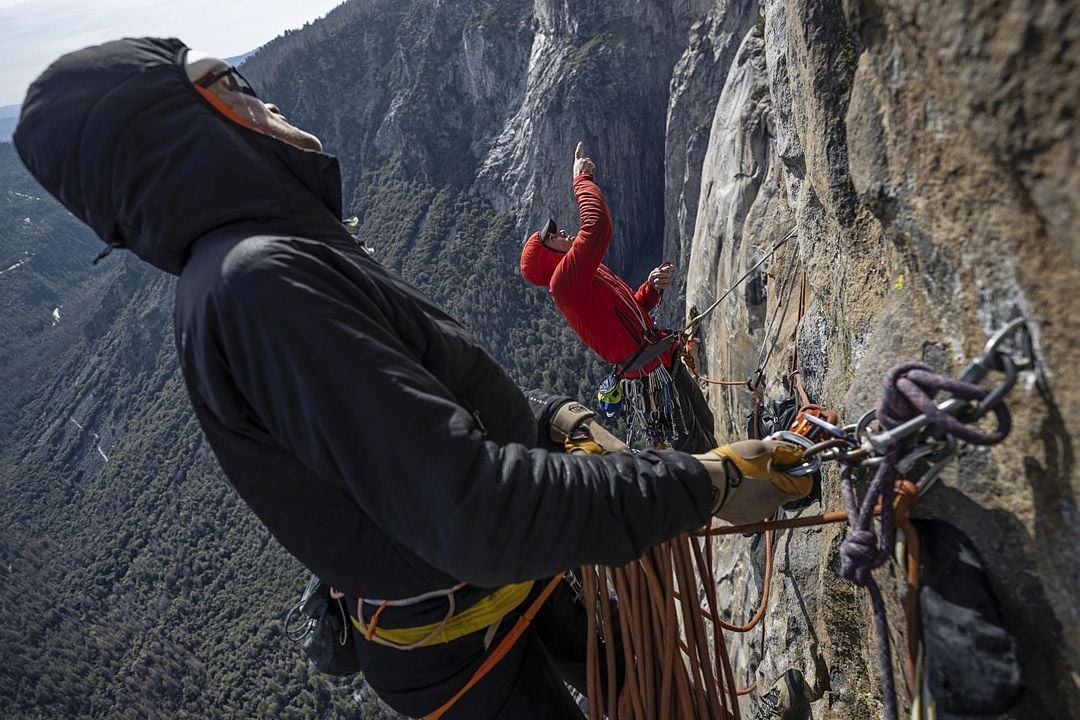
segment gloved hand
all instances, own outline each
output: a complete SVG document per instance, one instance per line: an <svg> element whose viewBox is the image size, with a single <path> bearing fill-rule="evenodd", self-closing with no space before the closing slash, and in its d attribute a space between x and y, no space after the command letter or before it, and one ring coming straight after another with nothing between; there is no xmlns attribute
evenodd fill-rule
<svg viewBox="0 0 1080 720"><path fill-rule="evenodd" d="M573 454L578 453L605 454L629 449L627 446L595 420L595 413L578 402L567 402L558 408L550 424L550 433L552 440L563 445L567 452Z"/></svg>
<svg viewBox="0 0 1080 720"><path fill-rule="evenodd" d="M784 469L798 466L802 459L803 449L793 444L777 441L745 440L716 448L709 452L692 456L705 466L713 485L713 515L736 525L754 523L773 516L781 504L804 497L810 493L813 483L811 476L792 476L784 473Z"/></svg>

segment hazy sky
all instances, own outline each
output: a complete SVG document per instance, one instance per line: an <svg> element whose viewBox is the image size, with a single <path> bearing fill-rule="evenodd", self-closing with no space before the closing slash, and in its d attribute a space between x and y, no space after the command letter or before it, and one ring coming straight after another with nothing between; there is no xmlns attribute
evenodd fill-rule
<svg viewBox="0 0 1080 720"><path fill-rule="evenodd" d="M55 59L69 51L125 36L177 36L191 47L224 57L234 56L255 49L288 29L296 28L325 14L344 0L0 0L0 106L21 103L28 85Z"/></svg>

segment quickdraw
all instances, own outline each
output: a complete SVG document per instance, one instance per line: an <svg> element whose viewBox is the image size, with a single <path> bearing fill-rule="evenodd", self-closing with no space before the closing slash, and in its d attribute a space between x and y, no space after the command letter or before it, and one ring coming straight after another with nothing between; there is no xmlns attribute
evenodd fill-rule
<svg viewBox="0 0 1080 720"><path fill-rule="evenodd" d="M653 447L667 447L688 432L681 401L678 394L672 386L673 381L667 369L662 364L640 378L623 378L621 384L626 406L629 412L626 444L632 446L638 441Z"/></svg>
<svg viewBox="0 0 1080 720"><path fill-rule="evenodd" d="M1011 417L1003 400L1014 386L1021 371L1036 372L1036 383L1042 384L1035 358L1031 331L1025 318L1017 318L999 329L987 342L983 354L972 361L955 380L944 378L923 365L907 364L898 366L885 376L886 395L880 406L863 414L855 424L841 427L822 418L799 414L801 418L823 429L829 437L804 451L805 458L817 456L823 461L835 461L850 467L873 468L883 463L887 455L901 449L896 460L898 470L909 474L919 463L928 466L919 474L918 493L923 495L937 480L948 461L954 456L961 441L977 444L995 444L1003 440L1011 428ZM985 391L975 385L992 371L1002 372L1003 378L991 391ZM981 418L993 412L998 425L994 431L985 432L973 427ZM952 395L937 405L931 397L941 390ZM888 392L894 385L901 391L900 397L892 397ZM876 432L871 425L876 421L878 425Z"/></svg>

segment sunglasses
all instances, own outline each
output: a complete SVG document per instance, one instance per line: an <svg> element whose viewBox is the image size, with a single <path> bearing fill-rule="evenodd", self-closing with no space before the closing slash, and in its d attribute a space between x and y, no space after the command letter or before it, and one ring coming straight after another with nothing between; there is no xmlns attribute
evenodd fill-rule
<svg viewBox="0 0 1080 720"><path fill-rule="evenodd" d="M257 98L257 95L252 86L234 66L228 66L207 75L196 83L205 89L219 81L225 81L227 89Z"/></svg>

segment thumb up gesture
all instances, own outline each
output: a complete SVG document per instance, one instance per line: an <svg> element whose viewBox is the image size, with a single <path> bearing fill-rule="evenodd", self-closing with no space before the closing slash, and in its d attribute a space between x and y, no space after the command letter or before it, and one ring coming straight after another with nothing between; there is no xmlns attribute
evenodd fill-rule
<svg viewBox="0 0 1080 720"><path fill-rule="evenodd" d="M573 168L573 177L575 178L580 175L585 174L594 174L596 169L595 163L591 159L584 156L584 147L582 142L578 142L575 151L575 158Z"/></svg>

